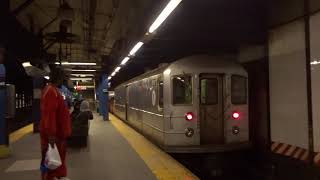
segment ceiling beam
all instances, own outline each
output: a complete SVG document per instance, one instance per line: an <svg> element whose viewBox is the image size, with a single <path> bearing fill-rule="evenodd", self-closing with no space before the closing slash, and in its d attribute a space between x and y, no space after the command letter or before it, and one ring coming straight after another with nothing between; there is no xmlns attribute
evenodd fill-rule
<svg viewBox="0 0 320 180"><path fill-rule="evenodd" d="M40 32L42 32L57 20L58 20L58 17L56 17L54 18L42 27L41 28L39 31Z"/></svg>
<svg viewBox="0 0 320 180"><path fill-rule="evenodd" d="M43 51L44 49L44 51L48 51L56 42L57 44L57 40L52 40L50 41L45 44L44 45Z"/></svg>
<svg viewBox="0 0 320 180"><path fill-rule="evenodd" d="M13 14L16 16L20 13L30 5L33 4L31 3L35 1L33 0L27 0L15 9L12 11L12 15Z"/></svg>

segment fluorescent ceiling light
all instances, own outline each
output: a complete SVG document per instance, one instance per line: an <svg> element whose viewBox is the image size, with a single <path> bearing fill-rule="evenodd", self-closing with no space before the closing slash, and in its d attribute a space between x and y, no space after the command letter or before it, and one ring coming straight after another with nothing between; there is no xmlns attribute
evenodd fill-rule
<svg viewBox="0 0 320 180"><path fill-rule="evenodd" d="M314 65L320 64L320 61L315 61L317 60L313 61L309 64Z"/></svg>
<svg viewBox="0 0 320 180"><path fill-rule="evenodd" d="M71 74L72 76L85 77L94 77L94 75L92 74Z"/></svg>
<svg viewBox="0 0 320 180"><path fill-rule="evenodd" d="M125 65L130 59L129 57L126 57L122 60L121 65Z"/></svg>
<svg viewBox="0 0 320 180"><path fill-rule="evenodd" d="M45 79L49 80L51 78L48 76L44 76Z"/></svg>
<svg viewBox="0 0 320 180"><path fill-rule="evenodd" d="M112 77L110 76L109 75L108 80L111 80Z"/></svg>
<svg viewBox="0 0 320 180"><path fill-rule="evenodd" d="M171 69L166 69L164 72L165 75L170 75L171 71Z"/></svg>
<svg viewBox="0 0 320 180"><path fill-rule="evenodd" d="M149 29L149 33L153 33L166 19L180 3L183 0L171 0L164 9L154 22L150 27Z"/></svg>
<svg viewBox="0 0 320 180"><path fill-rule="evenodd" d="M97 70L83 70L77 69L73 69L70 71L79 72L95 72Z"/></svg>
<svg viewBox="0 0 320 180"><path fill-rule="evenodd" d="M89 66L96 65L96 63L91 63L77 62L61 62L61 64L62 65L80 65L81 67L81 65L85 66ZM54 63L58 65L60 64L59 62L58 62Z"/></svg>
<svg viewBox="0 0 320 180"><path fill-rule="evenodd" d="M116 73L120 71L119 70L122 68L118 66L115 70Z"/></svg>
<svg viewBox="0 0 320 180"><path fill-rule="evenodd" d="M93 79L91 78L70 78L70 80L75 81L89 81Z"/></svg>
<svg viewBox="0 0 320 180"><path fill-rule="evenodd" d="M114 96L115 94L115 92L113 91L109 91L109 96Z"/></svg>
<svg viewBox="0 0 320 180"><path fill-rule="evenodd" d="M111 77L115 76L116 72L113 72L111 75Z"/></svg>
<svg viewBox="0 0 320 180"><path fill-rule="evenodd" d="M25 62L21 64L24 66L22 67L28 67L33 66L29 63L31 62Z"/></svg>
<svg viewBox="0 0 320 180"><path fill-rule="evenodd" d="M141 48L144 43L142 42L138 42L133 48L130 52L130 53L128 54L133 55Z"/></svg>

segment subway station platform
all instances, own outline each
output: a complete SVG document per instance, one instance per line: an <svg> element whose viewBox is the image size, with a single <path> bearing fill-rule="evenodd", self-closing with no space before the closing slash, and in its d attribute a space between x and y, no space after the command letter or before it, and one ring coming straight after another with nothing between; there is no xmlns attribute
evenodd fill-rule
<svg viewBox="0 0 320 180"><path fill-rule="evenodd" d="M165 179L180 179L185 180L198 179L192 173L166 153L162 151L138 133L121 121L112 115L110 115L110 121L103 121L97 114L94 119L90 124L89 139L88 147L81 149L68 149L67 163L68 165L68 177L72 180L86 180L90 179L95 180L116 180L133 179L142 180ZM39 168L40 158L40 146L38 134L32 134L32 126L28 126L10 135L11 148L11 157L4 159L0 159L0 180L35 180L40 179L40 172Z"/></svg>

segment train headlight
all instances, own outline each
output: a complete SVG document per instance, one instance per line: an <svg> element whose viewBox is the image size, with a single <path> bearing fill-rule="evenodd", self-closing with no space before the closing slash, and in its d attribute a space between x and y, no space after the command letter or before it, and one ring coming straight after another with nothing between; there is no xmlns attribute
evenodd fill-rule
<svg viewBox="0 0 320 180"><path fill-rule="evenodd" d="M239 134L240 130L239 127L235 126L233 126L232 129L232 133L235 135Z"/></svg>
<svg viewBox="0 0 320 180"><path fill-rule="evenodd" d="M192 128L186 128L185 131L185 135L188 137L192 137L194 134L194 129Z"/></svg>

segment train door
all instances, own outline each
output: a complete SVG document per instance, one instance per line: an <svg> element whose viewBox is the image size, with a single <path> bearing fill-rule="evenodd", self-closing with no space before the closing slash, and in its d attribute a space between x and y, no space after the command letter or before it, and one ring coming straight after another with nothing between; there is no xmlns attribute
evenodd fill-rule
<svg viewBox="0 0 320 180"><path fill-rule="evenodd" d="M223 76L219 75L212 74L200 75L200 140L201 144L222 144L224 141L224 130L223 97Z"/></svg>

